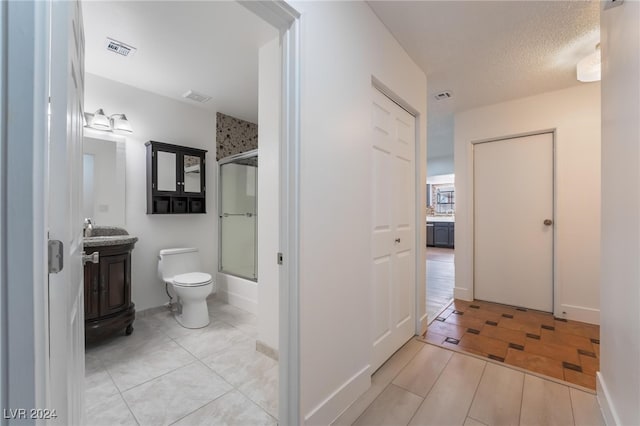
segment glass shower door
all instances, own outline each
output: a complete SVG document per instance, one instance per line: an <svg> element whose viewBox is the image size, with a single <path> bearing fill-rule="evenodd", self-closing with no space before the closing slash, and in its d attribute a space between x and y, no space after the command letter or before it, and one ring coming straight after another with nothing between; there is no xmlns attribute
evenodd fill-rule
<svg viewBox="0 0 640 426"><path fill-rule="evenodd" d="M257 275L257 155L249 158L240 158L220 165L220 202L219 206L220 258L220 272L256 281Z"/></svg>

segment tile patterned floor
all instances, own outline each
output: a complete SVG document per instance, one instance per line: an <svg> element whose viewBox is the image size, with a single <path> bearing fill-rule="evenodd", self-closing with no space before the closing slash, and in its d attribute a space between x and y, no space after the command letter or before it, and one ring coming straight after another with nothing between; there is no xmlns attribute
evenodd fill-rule
<svg viewBox="0 0 640 426"><path fill-rule="evenodd" d="M504 365L485 361L481 359L412 339L404 346L372 376L372 386L332 424L337 426L414 425L565 425L598 426L604 423L594 394L515 370Z"/></svg>
<svg viewBox="0 0 640 426"><path fill-rule="evenodd" d="M423 338L428 342L456 350L460 350L478 355L592 389L596 386L595 375L599 367L599 326L556 318L551 314L503 305L479 301L470 302L454 300L446 310L430 324Z"/></svg>
<svg viewBox="0 0 640 426"><path fill-rule="evenodd" d="M86 423L93 426L106 425L267 425L277 425L278 389L278 362L254 350L257 333L255 316L211 297L209 301L210 325L202 329L191 330L181 327L167 310L142 316L134 322L134 333L130 336L118 336L88 347L86 351Z"/></svg>
<svg viewBox="0 0 640 426"><path fill-rule="evenodd" d="M449 304L453 297L454 281L454 249L427 247L427 299L426 301L428 320L432 320L443 308Z"/></svg>

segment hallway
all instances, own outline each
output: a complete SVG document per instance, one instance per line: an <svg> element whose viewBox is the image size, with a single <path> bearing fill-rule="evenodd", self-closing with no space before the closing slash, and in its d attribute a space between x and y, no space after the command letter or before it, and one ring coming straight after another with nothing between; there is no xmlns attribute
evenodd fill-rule
<svg viewBox="0 0 640 426"><path fill-rule="evenodd" d="M455 352L413 339L406 344L372 376L372 386L335 421L333 425L463 425L517 424L604 425L594 393L588 392L534 375L474 356Z"/></svg>
<svg viewBox="0 0 640 426"><path fill-rule="evenodd" d="M427 317L428 322L432 321L438 313L446 307L450 303L453 298L453 290L455 285L454 256L454 250L446 248L427 247L427 261L426 265L427 271L427 291L426 295Z"/></svg>

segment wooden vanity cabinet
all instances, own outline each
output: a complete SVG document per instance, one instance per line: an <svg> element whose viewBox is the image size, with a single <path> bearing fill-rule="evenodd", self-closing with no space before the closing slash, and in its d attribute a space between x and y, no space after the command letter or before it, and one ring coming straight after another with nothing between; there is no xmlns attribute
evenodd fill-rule
<svg viewBox="0 0 640 426"><path fill-rule="evenodd" d="M112 246L85 247L85 251L89 254L99 252L99 263L86 263L84 267L85 321L85 337L87 341L96 340L118 332L124 331L128 336L133 330L133 322L135 318L135 306L131 299L131 254L134 244L123 244Z"/></svg>

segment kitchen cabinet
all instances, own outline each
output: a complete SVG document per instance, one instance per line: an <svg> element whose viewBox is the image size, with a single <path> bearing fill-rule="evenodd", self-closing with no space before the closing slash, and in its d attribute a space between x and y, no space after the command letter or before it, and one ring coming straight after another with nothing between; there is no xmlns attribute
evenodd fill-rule
<svg viewBox="0 0 640 426"><path fill-rule="evenodd" d="M452 222L427 222L427 246L430 246L446 248L454 248L454 240L455 224Z"/></svg>
<svg viewBox="0 0 640 426"><path fill-rule="evenodd" d="M131 299L131 252L135 243L99 246L85 245L85 251L90 254L98 252L99 258L98 263L86 263L84 267L85 330L85 339L89 341L104 337L119 331L124 331L128 336L133 330L133 322L135 318L135 306Z"/></svg>
<svg viewBox="0 0 640 426"><path fill-rule="evenodd" d="M426 242L427 247L432 246L434 246L434 230L435 226L434 223L427 223L426 227L427 243Z"/></svg>
<svg viewBox="0 0 640 426"><path fill-rule="evenodd" d="M173 214L206 213L206 206L205 155L207 151L199 149L153 141L145 143L147 150L147 214Z"/></svg>

